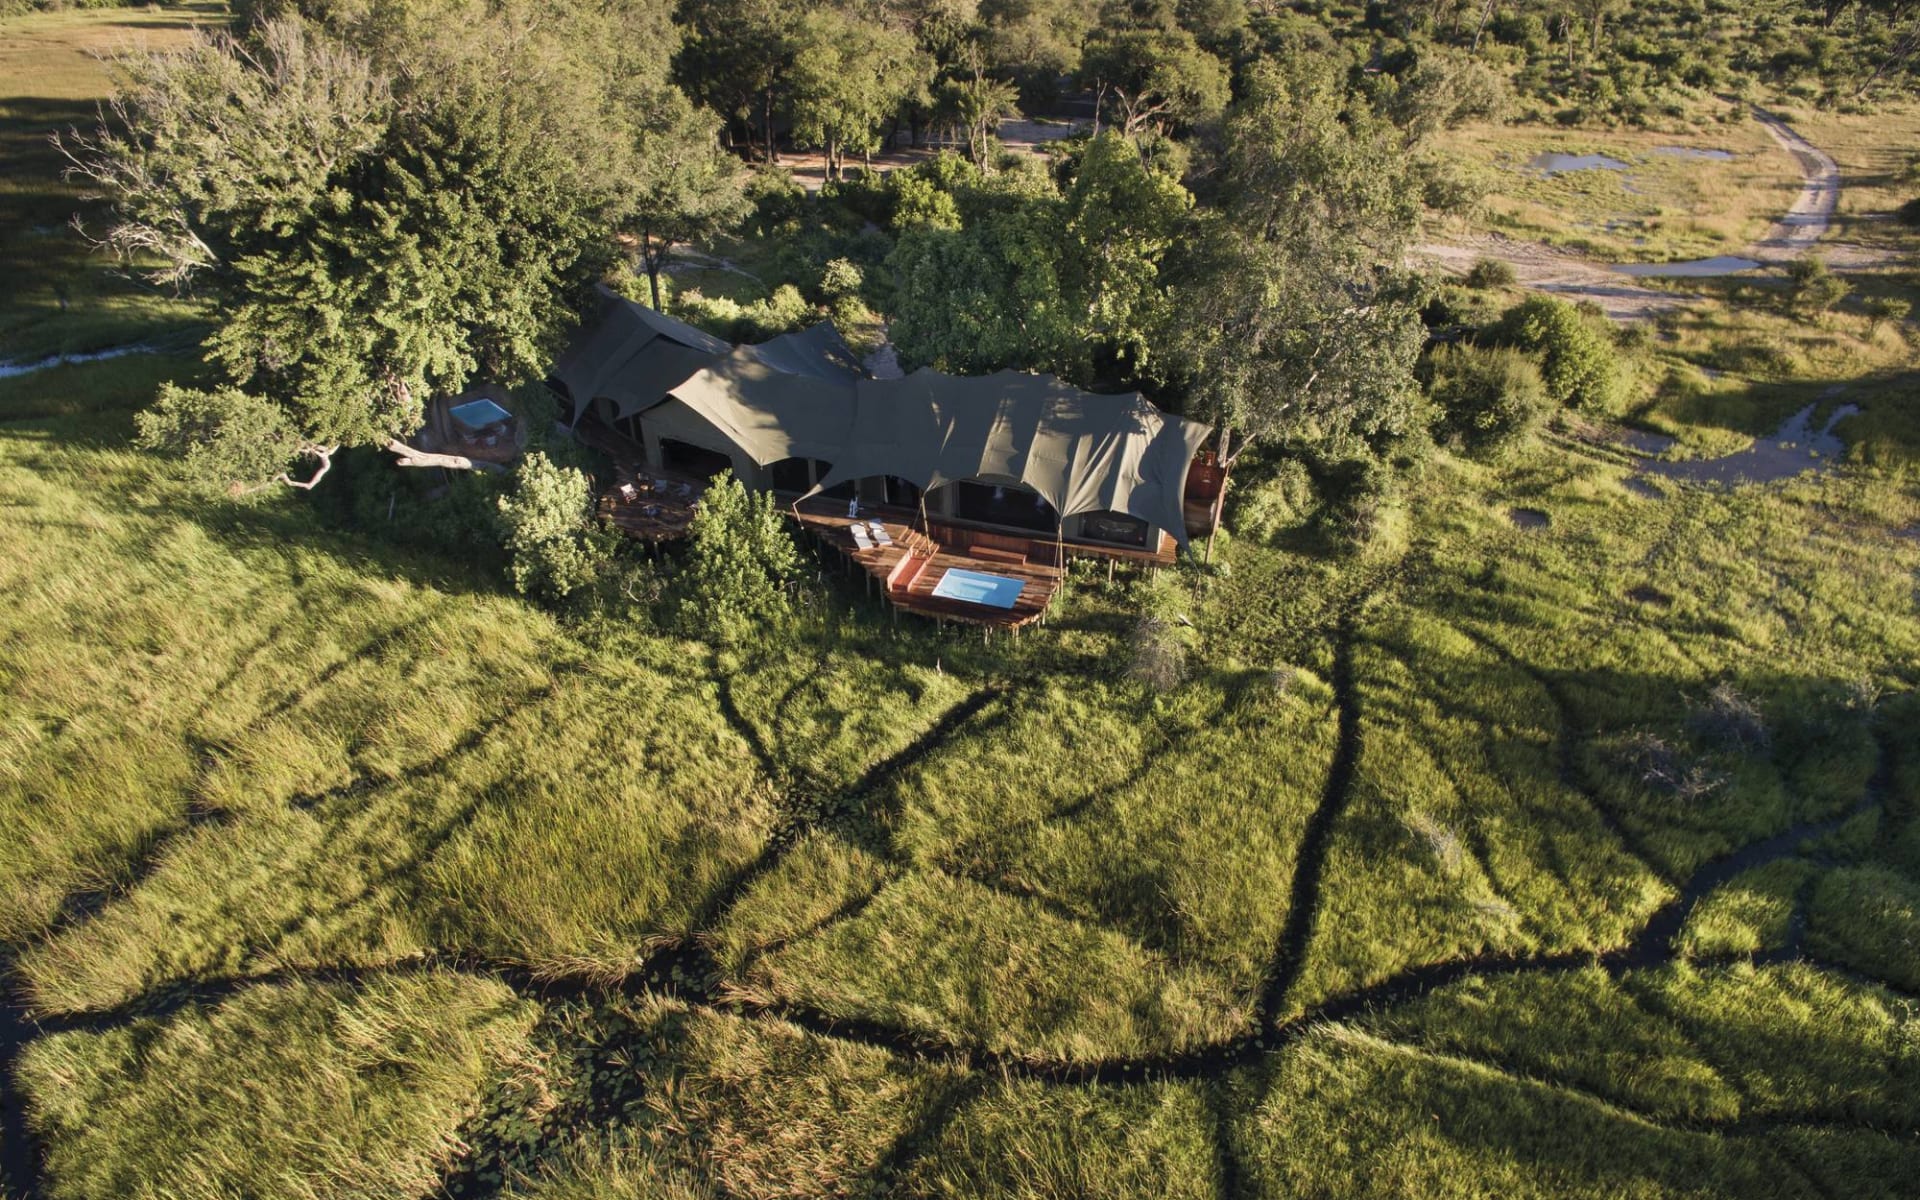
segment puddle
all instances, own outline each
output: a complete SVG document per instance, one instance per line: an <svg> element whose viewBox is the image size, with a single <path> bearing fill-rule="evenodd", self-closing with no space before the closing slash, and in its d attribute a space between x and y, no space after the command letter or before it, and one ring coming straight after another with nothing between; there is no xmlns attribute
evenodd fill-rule
<svg viewBox="0 0 1920 1200"><path fill-rule="evenodd" d="M1841 420L1860 411L1855 404L1840 405L1817 432L1812 429L1813 405L1808 405L1782 424L1771 436L1758 440L1745 451L1714 459L1674 462L1649 462L1643 465L1645 471L1684 482L1728 485L1747 482L1773 482L1829 466L1844 454L1845 444L1832 430Z"/></svg>
<svg viewBox="0 0 1920 1200"><path fill-rule="evenodd" d="M1717 256L1708 258L1680 262L1649 264L1615 264L1612 269L1624 275L1645 278L1702 278L1736 274L1756 269L1764 265L1757 259L1734 256Z"/></svg>
<svg viewBox="0 0 1920 1200"><path fill-rule="evenodd" d="M1533 530L1546 528L1550 522L1548 514L1540 510L1528 508L1511 508L1508 513L1509 518L1515 526L1522 529Z"/></svg>
<svg viewBox="0 0 1920 1200"><path fill-rule="evenodd" d="M1539 153L1528 161L1526 166L1549 177L1560 174L1595 169L1626 171L1630 164L1603 154L1576 155L1556 152Z"/></svg>
<svg viewBox="0 0 1920 1200"><path fill-rule="evenodd" d="M0 379L10 378L57 366L92 362L115 358L133 354L153 352L153 348L145 345L130 345L93 352L67 355L56 355L37 360L24 362L0 361Z"/></svg>
<svg viewBox="0 0 1920 1200"><path fill-rule="evenodd" d="M1614 431L1612 439L1615 443L1632 452L1650 457L1657 457L1668 451L1676 442L1673 437L1643 430L1622 428Z"/></svg>
<svg viewBox="0 0 1920 1200"><path fill-rule="evenodd" d="M1733 152L1722 149L1678 146L1663 146L1655 148L1654 153L1661 155L1691 160L1722 161L1735 161L1739 156Z"/></svg>

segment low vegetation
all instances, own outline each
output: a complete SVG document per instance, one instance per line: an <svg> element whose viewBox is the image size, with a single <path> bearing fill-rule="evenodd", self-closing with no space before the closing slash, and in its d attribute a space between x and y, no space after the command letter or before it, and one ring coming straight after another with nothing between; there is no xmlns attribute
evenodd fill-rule
<svg viewBox="0 0 1920 1200"><path fill-rule="evenodd" d="M969 34L924 11L888 33L965 126L969 152L882 177L854 167L881 119L828 101L861 52L834 18L794 23L806 70L762 77L729 3L676 31L712 117L656 109L650 136L724 128L756 158L773 155L766 105L798 105L839 180L813 197L762 171L726 235L679 228L617 241L627 285L733 335L834 314L952 316L953 289L898 290L904 261L967 272L992 317L1017 300L1049 320L992 327L992 357L1164 389L1234 421L1228 533L1167 571L1074 569L1047 626L998 642L893 621L789 537L780 512L726 480L702 508L690 544L653 556L592 526L587 503L606 464L558 433L534 378L516 392L536 453L500 478L398 470L373 442L342 450L320 488L226 495L300 451L199 471L135 444L167 382L201 399L147 442L180 449L234 378L185 350L215 318L65 248L0 310L8 357L153 339L165 350L0 377L0 935L15 1023L0 1031L10 1185L48 1196L974 1197L979 1196L1903 1196L1920 1165L1920 719L1911 351L1900 270L1808 272L1798 294L1735 283L1631 331L1486 269L1460 289L1388 265L1450 183L1431 138L1491 96L1440 66L1474 45L1523 114L1627 125L1700 118L1721 86L1795 94L1848 169L1885 158L1843 98L1887 63L1889 24L1878 8L1817 36L1818 9L1578 6L1553 22L1523 5L1289 5L1241 20L1116 9L1094 35L1078 5L986 6ZM213 19L196 10L39 13L0 24L0 46L49 47L43 92L4 97L9 177L8 213L71 211L37 138L101 90L77 53L118 31ZM1770 486L1684 487L1648 465L1740 449L1810 403L1819 423L1846 401L1844 460ZM996 158L991 115L1079 70L1104 89L1117 132L1023 167ZM1232 71L1272 49L1376 46L1386 71ZM1207 341L1205 313L1267 317L1259 296L1299 284L1258 347ZM478 26L379 52L464 64L499 50ZM1727 175L1730 238L1775 203L1742 164ZM1303 193L1339 221L1276 208L1266 181L1336 159ZM924 360L979 351L965 323L906 330ZM1234 154L1188 169L1223 115L1243 136ZM271 388L219 413L311 417ZM1209 398L1186 372L1200 360L1249 383ZM447 130L484 115L425 103L405 116ZM27 264L41 244L8 223L0 264ZM1324 347L1296 333L1340 329L1338 367L1315 373ZM614 87L621 63L598 60L567 87ZM911 78L859 79L915 112ZM1460 104L1418 102L1439 77L1471 92ZM1684 25L1699 44L1665 57L1654 34ZM1341 328L1357 288L1378 324Z"/></svg>

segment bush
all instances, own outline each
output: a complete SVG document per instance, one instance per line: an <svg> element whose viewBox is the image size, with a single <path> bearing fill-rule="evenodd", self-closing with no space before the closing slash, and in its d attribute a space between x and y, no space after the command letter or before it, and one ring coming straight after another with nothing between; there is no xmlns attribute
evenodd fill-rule
<svg viewBox="0 0 1920 1200"><path fill-rule="evenodd" d="M724 645L764 639L769 632L783 625L793 612L789 587L799 576L800 558L769 493L749 491L728 472L723 472L708 485L690 530L689 554L677 587L677 621L686 632Z"/></svg>
<svg viewBox="0 0 1920 1200"><path fill-rule="evenodd" d="M1438 412L1437 429L1478 451L1496 452L1525 440L1540 426L1554 406L1538 366L1530 356L1513 348L1486 349L1470 346L1441 346L1429 357L1430 397Z"/></svg>
<svg viewBox="0 0 1920 1200"><path fill-rule="evenodd" d="M525 457L517 471L512 492L497 499L503 541L510 555L509 573L518 592L551 602L593 585L610 557L609 547L588 528L591 500L587 478L581 471L555 466L544 453L533 453Z"/></svg>
<svg viewBox="0 0 1920 1200"><path fill-rule="evenodd" d="M1594 411L1610 411L1616 404L1623 384L1609 330L1565 302L1548 297L1531 297L1507 311L1493 332L1496 342L1539 353L1548 396L1558 405Z"/></svg>
<svg viewBox="0 0 1920 1200"><path fill-rule="evenodd" d="M1517 280L1516 272L1511 264L1503 260L1483 258L1476 261L1466 275L1466 285L1478 289L1486 289L1513 286Z"/></svg>
<svg viewBox="0 0 1920 1200"><path fill-rule="evenodd" d="M1816 315L1830 311L1849 293L1850 287L1845 281L1832 274L1825 261L1817 255L1810 255L1792 262L1789 266L1788 306L1792 311L1807 315Z"/></svg>
<svg viewBox="0 0 1920 1200"><path fill-rule="evenodd" d="M1269 543L1284 529L1298 524L1310 514L1316 500L1311 476L1298 459L1287 459L1280 464L1272 477L1229 491L1229 501L1234 507L1231 523L1237 533L1256 542Z"/></svg>
<svg viewBox="0 0 1920 1200"><path fill-rule="evenodd" d="M708 298L696 290L684 292L674 302L675 316L729 342L759 342L808 325L818 316L817 310L806 302L798 288L791 284L782 284L767 298L744 305L728 297Z"/></svg>
<svg viewBox="0 0 1920 1200"><path fill-rule="evenodd" d="M1869 337L1885 323L1897 324L1906 320L1912 313L1912 303L1906 299L1894 297L1876 297L1866 301L1863 306L1870 323Z"/></svg>

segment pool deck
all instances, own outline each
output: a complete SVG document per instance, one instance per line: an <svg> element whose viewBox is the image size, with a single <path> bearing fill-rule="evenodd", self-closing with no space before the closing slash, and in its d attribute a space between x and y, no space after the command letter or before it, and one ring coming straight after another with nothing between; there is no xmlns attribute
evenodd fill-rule
<svg viewBox="0 0 1920 1200"><path fill-rule="evenodd" d="M918 517L909 510L863 505L859 521L881 520L895 544L864 549L854 543L844 501L814 499L789 508L803 532L822 547L839 553L850 566L865 575L869 591L879 593L896 611L988 629L1019 629L1043 620L1059 587L1061 571L1047 560L1053 559L1052 543L1035 540L1040 561L1016 560L1011 552L993 558L979 557L934 541L918 530ZM1012 608L1001 609L933 595L933 590L948 569L962 569L1023 580L1025 585Z"/></svg>

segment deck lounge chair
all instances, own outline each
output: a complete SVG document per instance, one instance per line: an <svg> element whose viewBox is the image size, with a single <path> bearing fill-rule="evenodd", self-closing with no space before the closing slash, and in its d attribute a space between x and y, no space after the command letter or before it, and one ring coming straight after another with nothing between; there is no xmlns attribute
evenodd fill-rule
<svg viewBox="0 0 1920 1200"><path fill-rule="evenodd" d="M867 523L872 538L879 546L888 547L893 545L894 541L881 520L872 520Z"/></svg>
<svg viewBox="0 0 1920 1200"><path fill-rule="evenodd" d="M862 551L873 550L874 542L867 528L863 525L855 524L850 527L850 531L857 548Z"/></svg>

